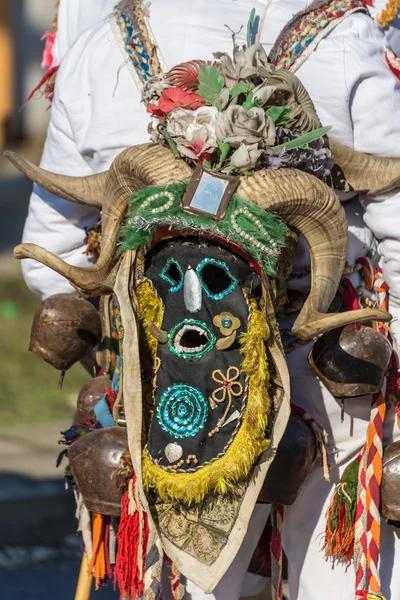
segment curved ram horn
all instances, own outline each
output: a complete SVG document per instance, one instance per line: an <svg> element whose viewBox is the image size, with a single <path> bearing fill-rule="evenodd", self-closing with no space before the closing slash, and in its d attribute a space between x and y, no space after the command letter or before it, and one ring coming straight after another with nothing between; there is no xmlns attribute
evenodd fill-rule
<svg viewBox="0 0 400 600"><path fill-rule="evenodd" d="M338 288L343 272L346 260L348 239L347 226L344 211L337 197L324 183L312 176L294 169L286 169L278 171L264 170L258 171L251 177L242 180L237 193L247 199L256 202L260 207L278 214L286 223L295 228L304 236L310 250L312 283L310 293L292 329L296 336L303 339L309 339L330 329L358 321L373 320L386 321L390 320L390 315L383 311L371 309L359 310L336 314L325 314L329 308Z"/></svg>
<svg viewBox="0 0 400 600"><path fill-rule="evenodd" d="M42 248L33 244L23 244L16 247L14 251L16 258L31 258L37 260L65 277L84 292L99 295L110 293L113 283L111 275L117 260L116 253L119 231L122 222L128 205L129 195L142 188L152 185L161 185L189 178L191 173L190 167L183 161L175 159L170 151L156 144L143 144L126 150L119 154L112 164L106 178L104 190L104 199L102 207L102 233L101 252L98 262L92 267L86 268L74 267ZM155 170L152 165L158 165Z"/></svg>
<svg viewBox="0 0 400 600"><path fill-rule="evenodd" d="M23 173L35 183L53 194L75 203L91 206L102 211L104 189L107 176L107 172L102 173L86 177L71 177L52 173L30 163L14 152L6 151L4 154L7 159Z"/></svg>
<svg viewBox="0 0 400 600"><path fill-rule="evenodd" d="M362 192L370 195L382 193L390 191L400 186L400 158L385 158L372 156L356 151L330 139L329 144L336 164L342 172L345 179L351 190Z"/></svg>

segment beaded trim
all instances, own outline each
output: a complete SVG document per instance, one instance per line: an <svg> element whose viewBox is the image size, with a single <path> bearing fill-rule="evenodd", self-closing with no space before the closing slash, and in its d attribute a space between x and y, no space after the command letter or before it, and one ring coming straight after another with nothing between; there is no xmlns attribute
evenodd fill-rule
<svg viewBox="0 0 400 600"><path fill-rule="evenodd" d="M250 377L246 376L244 384L244 391L242 404L234 431L232 433L228 441L221 452L211 459L203 463L187 469L183 469L179 467L161 465L158 460L151 455L147 444L144 449L149 459L158 467L166 471L180 473L194 473L202 468L211 464L225 455L235 438L240 428L244 413L247 406L249 391L249 381ZM242 290L248 309L248 317L247 322L250 323L252 318L252 308L250 303L248 290L243 288Z"/></svg>
<svg viewBox="0 0 400 600"><path fill-rule="evenodd" d="M217 300L221 300L230 294L238 284L238 280L231 274L228 266L225 262L212 258L204 258L199 264L196 269L196 272L200 282L202 288L210 299ZM224 270L231 280L231 284L227 288L221 292L216 294L211 293L208 287L205 283L202 277L202 270L208 265L214 265Z"/></svg>
<svg viewBox="0 0 400 600"><path fill-rule="evenodd" d="M150 68L150 57L145 47L142 43L138 34L134 31L134 27L132 22L128 16L122 12L121 8L117 6L114 11L116 22L120 30L125 49L141 82L145 82L154 77L155 75Z"/></svg>
<svg viewBox="0 0 400 600"><path fill-rule="evenodd" d="M169 386L163 393L158 404L156 411L156 416L161 428L175 438L179 439L196 436L199 431L204 428L209 412L209 406L207 401L199 389L189 385L180 383Z"/></svg>
<svg viewBox="0 0 400 600"><path fill-rule="evenodd" d="M160 278L174 286L169 289L169 292L174 293L179 292L183 288L184 280L184 272L182 267L178 261L172 257L169 257L164 267L160 273ZM173 264L176 266L180 274L180 279L179 283L175 283L177 282L168 274L169 267Z"/></svg>
<svg viewBox="0 0 400 600"><path fill-rule="evenodd" d="M263 226L260 220L245 207L235 210L231 216L232 227L239 236L243 237L264 253L274 256L278 256L280 253L276 243L271 237ZM269 244L268 246L259 241L253 236L244 232L237 223L237 218L241 215L243 215L253 222L262 234L264 238Z"/></svg>
<svg viewBox="0 0 400 600"><path fill-rule="evenodd" d="M270 57L272 64L280 68L294 72L308 57L315 47L315 45L337 25L339 21L354 11L360 11L367 12L364 4L364 0L333 0L332 2L315 10L311 11L301 18L298 22L288 33L280 44L276 52Z"/></svg>

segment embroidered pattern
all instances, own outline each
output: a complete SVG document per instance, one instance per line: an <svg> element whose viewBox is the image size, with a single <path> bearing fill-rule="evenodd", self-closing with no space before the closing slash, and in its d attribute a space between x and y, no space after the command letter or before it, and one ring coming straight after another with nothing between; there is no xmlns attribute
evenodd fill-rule
<svg viewBox="0 0 400 600"><path fill-rule="evenodd" d="M237 279L233 277L228 266L225 262L212 258L204 258L199 264L196 269L196 272L201 284L202 289L204 290L208 297L214 300L221 300L227 296L231 293L238 283ZM215 266L225 271L226 275L231 281L230 285L225 288L222 292L213 294L205 282L203 276L203 269L210 265Z"/></svg>
<svg viewBox="0 0 400 600"><path fill-rule="evenodd" d="M229 535L236 521L243 499L243 490L239 489L232 494L213 496L208 496L200 507L196 506L189 509L179 504L157 503L154 508L156 512L160 529L170 542L204 564L212 564L220 554L221 550L225 547L229 539Z"/></svg>
<svg viewBox="0 0 400 600"><path fill-rule="evenodd" d="M162 429L175 438L185 438L195 436L204 426L207 420L209 410L208 403L198 388L181 383L169 386L162 395L156 410L157 419Z"/></svg>
<svg viewBox="0 0 400 600"><path fill-rule="evenodd" d="M219 404L224 402L228 399L227 405L223 416L218 420L217 425L213 430L209 432L209 437L211 437L220 431L220 429L225 423L231 407L233 397L240 397L243 393L243 387L239 380L240 376L240 370L236 367L229 367L225 376L220 369L213 371L212 376L214 382L223 384L213 392L210 398L210 403L212 408Z"/></svg>
<svg viewBox="0 0 400 600"><path fill-rule="evenodd" d="M122 37L124 41L125 49L131 61L140 80L144 82L155 76L154 72L150 69L150 57L145 47L142 43L138 34L134 31L134 27L132 22L128 16L122 12L121 8L117 6L114 12L116 19L116 21L120 29Z"/></svg>
<svg viewBox="0 0 400 600"><path fill-rule="evenodd" d="M212 394L212 399L217 403L222 403L228 398L229 405L232 401L232 397L238 397L242 395L243 391L243 387L238 380L240 376L240 370L236 367L229 367L225 376L220 369L216 370L212 372L212 377L215 382L222 384L221 387L217 388Z"/></svg>
<svg viewBox="0 0 400 600"><path fill-rule="evenodd" d="M334 0L328 4L310 12L301 18L284 38L274 55L270 57L272 63L282 69L289 70L295 70L296 63L300 62L302 55L319 36L336 20L341 19L348 13L355 10L365 10L364 0Z"/></svg>

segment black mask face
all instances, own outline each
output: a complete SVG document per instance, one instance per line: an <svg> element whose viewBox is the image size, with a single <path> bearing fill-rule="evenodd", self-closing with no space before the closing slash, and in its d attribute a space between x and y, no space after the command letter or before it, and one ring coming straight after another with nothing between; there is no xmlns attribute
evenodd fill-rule
<svg viewBox="0 0 400 600"><path fill-rule="evenodd" d="M246 261L222 246L208 241L204 243L190 238L179 238L159 245L147 256L145 274L152 282L165 305L162 329L168 333L168 342L158 345L157 356L161 362L157 377L157 388L155 394L155 407L148 440L148 452L152 460L165 467L174 467L184 470L195 468L217 457L234 438L238 417L246 402L246 381L241 369L242 358L239 342L240 335L247 330L249 304L242 289L257 291L261 283Z"/></svg>

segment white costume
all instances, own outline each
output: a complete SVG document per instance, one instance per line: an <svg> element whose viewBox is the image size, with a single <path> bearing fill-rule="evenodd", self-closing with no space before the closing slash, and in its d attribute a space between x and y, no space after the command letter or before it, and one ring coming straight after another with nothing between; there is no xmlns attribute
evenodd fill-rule
<svg viewBox="0 0 400 600"><path fill-rule="evenodd" d="M56 173L84 176L106 170L119 152L130 146L148 141L148 116L140 99L140 87L133 70L127 63L123 44L112 21L101 22L81 35L63 61L58 76L48 135L41 166ZM310 94L323 125L332 125L331 137L357 150L381 156L400 157L400 83L386 65L384 55L385 38L381 30L369 16L355 12L348 16L320 42L317 48L296 73ZM307 362L308 346L296 350L287 358L292 379L292 402L307 409L328 433L332 484L324 482L318 464L310 475L295 505L285 510L284 545L289 560L291 600L354 600L354 571L327 563L320 549L327 503L343 469L364 444L371 400L367 397L347 401L344 422L340 421L340 405L319 382ZM152 0L150 24L167 68L191 59L211 59L213 51L231 51L231 36L225 25L236 31L246 24L252 7L261 16L268 5L261 41L268 52L282 29L292 16L308 4L307 0L173 0ZM349 263L366 254L374 234L380 241L379 250L384 277L391 290L390 310L394 316L393 331L400 337L400 191L376 197L354 198L345 203L350 235ZM92 226L98 217L92 209L67 202L35 187L23 240L42 245L71 264L88 267L89 260L84 251L85 226ZM382 526L382 582L384 594L392 600L400 600L400 572L392 567L400 555L400 544L394 529ZM73 291L67 280L38 263L26 260L23 264L24 275L30 288L42 297L56 293ZM193 598L238 599L251 553L246 550L235 562L212 595L208 596L193 586L187 588ZM260 507L250 525L254 546L269 507ZM385 443L390 442L395 419L393 406L386 419ZM308 254L301 245L295 268L308 264ZM296 287L306 289L310 282L305 278L296 281ZM231 588L229 577L234 571L236 584Z"/></svg>
<svg viewBox="0 0 400 600"><path fill-rule="evenodd" d="M58 9L58 20L57 33L53 49L54 63L59 65L70 48L83 32L98 22L105 20L113 9L117 0L61 0Z"/></svg>

